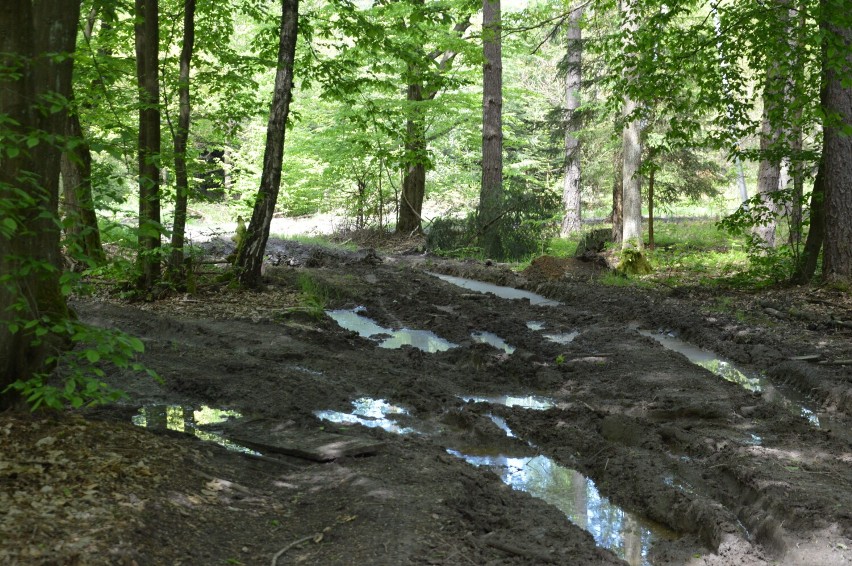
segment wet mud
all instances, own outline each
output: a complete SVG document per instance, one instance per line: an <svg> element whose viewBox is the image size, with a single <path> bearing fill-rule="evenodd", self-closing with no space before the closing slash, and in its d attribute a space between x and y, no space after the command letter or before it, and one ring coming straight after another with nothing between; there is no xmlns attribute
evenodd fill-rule
<svg viewBox="0 0 852 566"><path fill-rule="evenodd" d="M820 351L820 359L852 358L852 333L744 323L725 313L707 313L706 302L668 292L605 287L569 273L557 279L526 277L495 266L425 257L315 251L288 242L284 259L264 273L268 299L247 312L175 313L162 309L81 299L74 305L84 320L125 330L145 340L144 362L166 379L162 385L113 372L108 379L130 393L126 406L99 411L99 418L132 419L135 424L181 432L221 447L222 456L262 467L272 483L287 485L288 534L297 539L301 526L335 525L322 543L299 545L287 559L313 564L841 564L852 560L852 445L849 441L852 367L793 359ZM327 292L326 316L311 318L274 299L307 274ZM256 547L258 563L283 545L271 540ZM334 442L348 447L328 456Z"/></svg>

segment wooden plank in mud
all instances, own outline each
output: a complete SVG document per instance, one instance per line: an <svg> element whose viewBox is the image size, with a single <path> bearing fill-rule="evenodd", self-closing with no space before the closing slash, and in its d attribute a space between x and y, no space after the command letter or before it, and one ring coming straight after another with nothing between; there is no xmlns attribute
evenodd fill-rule
<svg viewBox="0 0 852 566"><path fill-rule="evenodd" d="M375 455L385 444L373 438L356 436L346 436L333 433L296 430L262 431L252 430L250 435L240 431L232 434L228 434L228 438L240 444L265 453L277 453L315 461L325 462L345 457Z"/></svg>

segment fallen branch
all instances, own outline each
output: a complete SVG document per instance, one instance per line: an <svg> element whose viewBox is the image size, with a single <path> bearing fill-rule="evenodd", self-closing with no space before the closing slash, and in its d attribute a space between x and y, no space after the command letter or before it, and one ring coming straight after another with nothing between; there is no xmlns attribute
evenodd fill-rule
<svg viewBox="0 0 852 566"><path fill-rule="evenodd" d="M273 557L271 561L271 566L277 566L278 559L284 554L291 549L303 543L321 536L323 535L320 533L316 533L301 538L289 544L277 552Z"/></svg>

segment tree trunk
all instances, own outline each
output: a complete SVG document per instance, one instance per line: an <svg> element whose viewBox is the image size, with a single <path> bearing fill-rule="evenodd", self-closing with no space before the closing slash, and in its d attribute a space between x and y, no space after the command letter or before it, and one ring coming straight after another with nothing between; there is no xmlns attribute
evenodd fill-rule
<svg viewBox="0 0 852 566"><path fill-rule="evenodd" d="M845 4L822 0L823 20L821 26L825 32L830 48L824 51L824 60L826 84L824 111L824 135L823 158L825 165L824 187L825 193L825 231L823 273L825 280L852 284L852 182L852 136L848 133L852 127L852 54L849 49L852 44L852 28Z"/></svg>
<svg viewBox="0 0 852 566"><path fill-rule="evenodd" d="M421 220L422 206L425 194L426 161L426 127L422 109L417 105L423 100L422 83L419 81L408 85L407 94L407 100L411 108L409 117L406 122L405 151L405 161L403 183L401 198L399 205L399 219L396 232L403 234L412 234L421 230Z"/></svg>
<svg viewBox="0 0 852 566"><path fill-rule="evenodd" d="M500 0L483 0L483 45L485 62L483 72L483 119L482 142L482 173L478 219L482 240L484 253L488 256L499 257L503 255L499 224L503 198L502 175L502 70L501 37L501 13Z"/></svg>
<svg viewBox="0 0 852 566"><path fill-rule="evenodd" d="M792 279L792 283L805 284L812 279L815 273L825 234L825 222L824 203L825 193L823 180L825 176L825 160L821 158L812 191L810 205L810 218L808 235L795 273Z"/></svg>
<svg viewBox="0 0 852 566"><path fill-rule="evenodd" d="M72 57L58 58L44 54L74 53L80 6L78 0L7 0L0 5L0 66L8 71L0 74L0 114L8 118L0 124L0 137L5 153L0 171L0 315L0 410L21 405L22 401L15 392L2 393L15 380L27 380L43 367L47 358L54 355L63 342L53 333L37 339L33 329L24 329L21 324L45 317L49 323L59 322L69 314L59 283L61 268L58 219L60 150L44 136L64 136L67 109L42 114L36 101L52 101L71 97ZM23 144L14 145L9 141L18 136L31 136L39 142L31 148Z"/></svg>
<svg viewBox="0 0 852 566"><path fill-rule="evenodd" d="M63 223L69 248L73 253L81 255L89 264L102 265L106 259L102 244L92 195L91 174L92 160L90 148L84 137L76 110L71 108L66 119L65 134L77 144L67 149L61 156L60 166L63 190L64 221Z"/></svg>
<svg viewBox="0 0 852 566"><path fill-rule="evenodd" d="M773 103L773 96L777 96L777 92L773 92L773 84L778 82L777 77L768 79L764 99L764 105L760 143L760 152L762 156L759 162L757 184L757 190L763 204L767 211L768 216L763 217L762 222L754 227L753 232L760 242L767 247L776 247L775 236L776 232L778 208L771 196L779 190L780 172L780 160L776 157L770 157L766 154L772 150L776 150L781 137L780 128L774 126L770 119Z"/></svg>
<svg viewBox="0 0 852 566"><path fill-rule="evenodd" d="M174 222L172 231L170 269L173 278L183 280L185 232L189 189L186 158L187 143L191 118L190 93L190 70L195 38L195 14L196 0L184 0L184 36L180 60L179 83L178 89L179 99L179 117L174 139L176 188Z"/></svg>
<svg viewBox="0 0 852 566"><path fill-rule="evenodd" d="M407 100L411 110L406 122L405 153L406 157L403 172L401 201L397 205L397 233L408 235L422 231L422 207L425 197L425 187L427 162L426 109L419 103L425 100L433 100L439 92L437 87L424 92L423 80L418 75L417 71L431 66L433 62L437 63L438 72L443 73L447 72L458 53L451 50L434 50L426 56L427 60L421 61L422 69L417 69L417 63L410 63L408 67L408 77ZM453 27L453 32L461 36L470 26L470 17L465 17ZM424 9L424 0L414 0L420 9ZM406 26L404 20L401 25Z"/></svg>
<svg viewBox="0 0 852 566"><path fill-rule="evenodd" d="M613 205L610 217L612 224L612 239L614 243L621 243L623 236L623 197L624 193L623 184L623 168L621 151L616 151L613 156L613 190L612 197Z"/></svg>
<svg viewBox="0 0 852 566"><path fill-rule="evenodd" d="M297 33L299 0L282 0L282 12L279 42L278 63L268 125L261 180L250 223L244 239L239 248L235 267L240 284L247 287L257 287L260 283L262 263L280 187L281 173L286 122L292 97L293 71Z"/></svg>
<svg viewBox="0 0 852 566"><path fill-rule="evenodd" d="M641 177L640 173L642 148L640 119L636 117L631 117L639 107L638 103L627 95L624 100L623 115L627 121L622 132L622 147L623 169L622 173L623 193L623 226L622 249L631 247L641 250L643 246L642 234L641 187ZM624 21L623 27L624 33L628 36L635 33L638 24L629 0L624 0L622 6ZM625 80L629 83L636 81L635 70L632 63L625 65Z"/></svg>
<svg viewBox="0 0 852 566"><path fill-rule="evenodd" d="M571 12L568 22L567 39L568 43L567 62L568 66L565 86L566 106L565 110L567 121L565 137L565 174L563 190L564 215L560 232L563 238L581 229L581 192L580 141L576 136L580 126L577 113L580 106L580 89L582 82L581 64L582 60L582 32L580 27L584 6L580 6Z"/></svg>
<svg viewBox="0 0 852 566"><path fill-rule="evenodd" d="M779 211L778 197L774 193L785 187L780 186L781 174L781 149L789 150L790 128L789 109L792 105L791 92L793 85L778 61L782 57L792 57L796 53L795 42L789 39L795 36L790 17L791 0L775 0L775 6L784 39L778 44L784 46L782 52L777 52L772 55L767 72L763 96L763 110L760 140L760 159L758 167L757 191L766 210L761 222L753 228L753 233L760 243L769 248L776 247L777 218Z"/></svg>
<svg viewBox="0 0 852 566"><path fill-rule="evenodd" d="M137 287L141 290L151 290L160 277L160 259L159 255L161 227L160 208L160 181L159 166L161 146L158 63L159 51L159 29L158 0L135 0L135 30L137 79L139 88L140 109L139 114L139 145L138 156L139 178L139 231L138 235L140 276Z"/></svg>
<svg viewBox="0 0 852 566"><path fill-rule="evenodd" d="M655 170L652 168L649 174L648 187L648 209L649 213L648 226L649 240L648 247L651 251L655 249L654 234L654 194Z"/></svg>

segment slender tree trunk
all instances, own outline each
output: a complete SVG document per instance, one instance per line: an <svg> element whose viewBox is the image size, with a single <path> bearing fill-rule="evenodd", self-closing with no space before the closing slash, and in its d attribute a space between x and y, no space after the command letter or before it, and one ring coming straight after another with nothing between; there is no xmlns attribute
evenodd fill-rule
<svg viewBox="0 0 852 566"><path fill-rule="evenodd" d="M623 161L621 151L616 151L613 156L613 188L612 197L613 205L610 217L612 224L612 238L614 243L621 243L623 236L623 197L624 193L623 176Z"/></svg>
<svg viewBox="0 0 852 566"><path fill-rule="evenodd" d="M239 248L235 267L240 284L247 287L257 287L260 283L262 263L280 187L281 173L286 123L292 96L295 50L297 37L299 0L282 0L282 12L279 42L278 64L268 125L261 180L250 223L244 239Z"/></svg>
<svg viewBox="0 0 852 566"><path fill-rule="evenodd" d="M482 174L478 216L484 251L487 256L502 257L503 253L499 227L499 217L501 213L503 197L502 174L502 76L501 13L500 0L483 0L483 44L484 48L483 91Z"/></svg>
<svg viewBox="0 0 852 566"><path fill-rule="evenodd" d="M408 85L407 94L407 99L411 108L409 117L406 122L405 153L407 162L404 167L404 174L401 201L399 207L399 221L397 225L397 232L406 235L420 231L422 206L425 194L426 164L426 132L425 117L419 104L423 99L423 89L421 80Z"/></svg>
<svg viewBox="0 0 852 566"><path fill-rule="evenodd" d="M563 238L581 229L581 176L580 157L581 145L576 133L580 127L577 112L580 106L580 90L582 82L582 31L580 26L584 7L582 5L572 11L568 20L567 41L567 70L565 86L566 106L565 110L567 121L565 137L565 173L563 191L564 215L560 232Z"/></svg>
<svg viewBox="0 0 852 566"><path fill-rule="evenodd" d="M805 284L812 279L815 273L825 234L825 217L824 206L825 192L824 188L825 166L825 160L821 157L811 195L810 206L810 218L808 234L796 271L792 279L792 283Z"/></svg>
<svg viewBox="0 0 852 566"><path fill-rule="evenodd" d="M195 16L196 0L184 0L184 36L180 60L179 83L178 91L179 99L179 117L174 139L176 188L174 221L172 233L170 267L173 277L183 280L185 233L189 188L186 155L191 117L190 94L190 73L195 37Z"/></svg>
<svg viewBox="0 0 852 566"><path fill-rule="evenodd" d="M833 57L829 60L824 60L826 81L823 157L825 164L824 186L825 194L825 229L823 275L826 280L852 284L852 201L852 137L849 133L852 128L852 28L847 7L842 3L822 0L823 18L821 24L830 46L824 53L824 58Z"/></svg>
<svg viewBox="0 0 852 566"><path fill-rule="evenodd" d="M92 160L90 148L84 137L76 110L72 109L66 118L65 135L75 140L75 145L62 154L60 163L63 191L63 201L65 221L63 223L69 247L74 248L75 252L81 254L88 262L98 265L105 263L105 254L102 246L92 193L91 176Z"/></svg>
<svg viewBox="0 0 852 566"><path fill-rule="evenodd" d="M622 248L634 247L641 250L643 246L642 232L641 195L641 177L640 172L642 147L640 118L630 117L639 107L638 103L627 95L624 100L623 115L627 121L622 132L622 146L623 168L622 176L623 188L623 227ZM638 25L631 0L622 0L622 8L624 20L624 33L629 36L635 33ZM637 80L632 63L625 65L626 80L631 83Z"/></svg>
<svg viewBox="0 0 852 566"><path fill-rule="evenodd" d="M137 66L137 76L140 92L138 165L139 169L139 232L138 236L140 276L138 286L140 290L151 290L160 277L160 182L159 165L161 146L158 65L159 49L159 14L158 0L135 0L137 23L135 27Z"/></svg>
<svg viewBox="0 0 852 566"><path fill-rule="evenodd" d="M655 170L652 168L649 174L648 187L648 204L649 216L648 223L649 241L648 246L650 250L655 250L654 233L654 194Z"/></svg>
<svg viewBox="0 0 852 566"><path fill-rule="evenodd" d="M59 283L61 268L58 219L60 150L44 136L64 136L67 109L44 113L40 112L38 102L71 97L72 57L56 58L57 53L74 53L80 6L79 0L7 0L0 5L0 68L16 71L0 73L0 114L8 118L0 123L0 139L4 139L5 153L0 171L0 236L0 410L18 406L23 402L15 392L3 393L6 387L17 380L28 380L63 345L60 338L50 334L37 339L33 329L23 328L23 323L46 318L49 323L59 322L69 314ZM10 145L8 140L33 134L40 138L34 147Z"/></svg>

